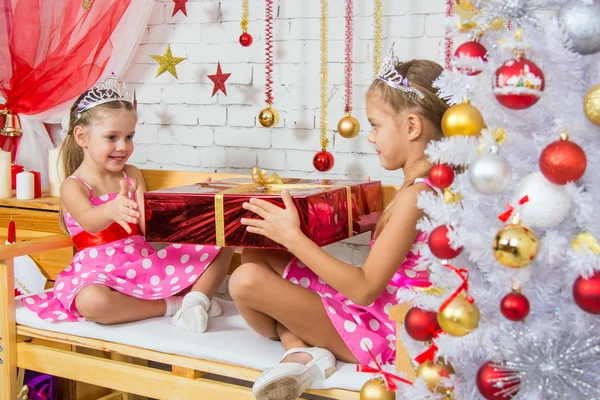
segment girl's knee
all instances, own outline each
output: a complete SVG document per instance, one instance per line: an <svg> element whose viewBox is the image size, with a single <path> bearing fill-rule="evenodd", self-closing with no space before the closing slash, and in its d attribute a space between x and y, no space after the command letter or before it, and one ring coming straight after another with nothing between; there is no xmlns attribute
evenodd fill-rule
<svg viewBox="0 0 600 400"><path fill-rule="evenodd" d="M79 313L87 320L95 322L102 323L110 311L110 289L107 287L99 285L92 285L82 288L76 297L75 302L76 307Z"/></svg>
<svg viewBox="0 0 600 400"><path fill-rule="evenodd" d="M245 263L236 269L231 276L229 282L229 291L232 297L236 301L243 300L257 294L262 286L263 286L267 275L264 267L258 264L252 263Z"/></svg>

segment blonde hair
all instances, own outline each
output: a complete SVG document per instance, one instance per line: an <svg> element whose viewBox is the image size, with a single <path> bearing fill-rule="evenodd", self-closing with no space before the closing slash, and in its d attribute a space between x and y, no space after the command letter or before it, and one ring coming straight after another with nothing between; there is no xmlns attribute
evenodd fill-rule
<svg viewBox="0 0 600 400"><path fill-rule="evenodd" d="M379 94L381 99L389 105L398 114L409 110L417 113L430 122L436 129L436 140L442 138L441 127L441 121L444 114L448 108L448 104L443 100L437 96L436 91L433 87L433 83L439 76L443 72L443 68L437 63L427 60L413 60L401 63L396 68L397 72L408 79L410 86L418 89L424 96L423 100L417 97L409 94L390 86L380 79L375 79L369 88L369 92L373 91ZM375 232L375 237L379 234L389 220L395 201L395 197L384 211L377 225Z"/></svg>
<svg viewBox="0 0 600 400"><path fill-rule="evenodd" d="M73 133L76 126L87 127L91 126L93 122L102 117L104 112L108 111L125 110L133 113L137 116L135 109L132 103L123 100L109 102L101 104L82 112L77 119L76 116L79 102L88 94L85 91L74 103L71 108L68 129L67 133L60 150L59 159L62 158L65 177L69 177L79 168L83 161L84 157L83 149L79 145L75 139ZM59 212L59 224L62 230L68 233L63 217L63 205L61 201Z"/></svg>

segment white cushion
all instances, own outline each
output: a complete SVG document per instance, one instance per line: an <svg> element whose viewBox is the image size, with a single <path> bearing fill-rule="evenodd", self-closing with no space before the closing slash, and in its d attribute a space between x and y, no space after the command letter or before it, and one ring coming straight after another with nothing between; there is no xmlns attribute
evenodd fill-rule
<svg viewBox="0 0 600 400"><path fill-rule="evenodd" d="M269 340L255 333L243 319L232 302L222 300L218 300L223 310L223 316L209 320L208 331L201 334L186 332L172 325L169 317L157 318L131 323L107 326L89 322L70 322L50 323L42 320L34 313L25 307L20 300L17 300L16 311L16 319L18 324L40 329L139 347L160 352L225 363L255 369L261 371L274 364L278 363L284 352L281 343ZM366 381L373 378L372 374L356 372L356 365L337 362L337 371L329 379L318 381L311 387L315 389L335 388L359 391Z"/></svg>

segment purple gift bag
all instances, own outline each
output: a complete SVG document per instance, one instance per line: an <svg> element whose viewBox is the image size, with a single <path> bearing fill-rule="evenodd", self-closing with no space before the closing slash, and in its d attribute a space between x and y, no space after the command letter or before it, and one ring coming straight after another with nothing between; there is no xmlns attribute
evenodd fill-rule
<svg viewBox="0 0 600 400"><path fill-rule="evenodd" d="M27 399L30 400L57 400L58 382L58 378L50 375L28 370L25 371L24 384L28 386L29 389Z"/></svg>

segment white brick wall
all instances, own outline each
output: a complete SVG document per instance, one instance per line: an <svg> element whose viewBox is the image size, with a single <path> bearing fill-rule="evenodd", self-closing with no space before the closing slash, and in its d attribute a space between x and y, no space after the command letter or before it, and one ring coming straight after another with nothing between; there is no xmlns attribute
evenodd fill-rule
<svg viewBox="0 0 600 400"><path fill-rule="evenodd" d="M312 165L312 156L320 147L319 136L320 0L275 0L274 107L280 112L280 122L275 129L263 129L257 122L257 114L264 105L264 1L250 1L250 32L255 39L250 49L239 46L241 0L187 0L187 17L180 12L172 18L173 0L156 0L149 26L125 79L136 89L140 116L132 162L144 168L191 170L243 173L257 165L288 177L318 176ZM401 173L382 170L372 147L366 140L369 129L365 114L364 96L372 78L373 1L355 0L354 81L353 115L361 122L361 132L355 139L344 139L335 132L338 120L343 116L344 98L344 0L329 0L329 115L328 122L329 150L335 155L335 166L327 177L380 179L387 183L398 183ZM443 63L443 45L445 0L384 0L384 50L394 41L399 59L426 58ZM156 78L157 65L149 54L162 54L169 42L174 56L187 58L177 68L179 80L166 73ZM369 239L358 238L346 243L330 246L332 252L343 259L359 264L366 256L362 245ZM224 72L233 73L227 82L228 97L219 92L212 98L212 83L206 75L215 73L218 60Z"/></svg>

